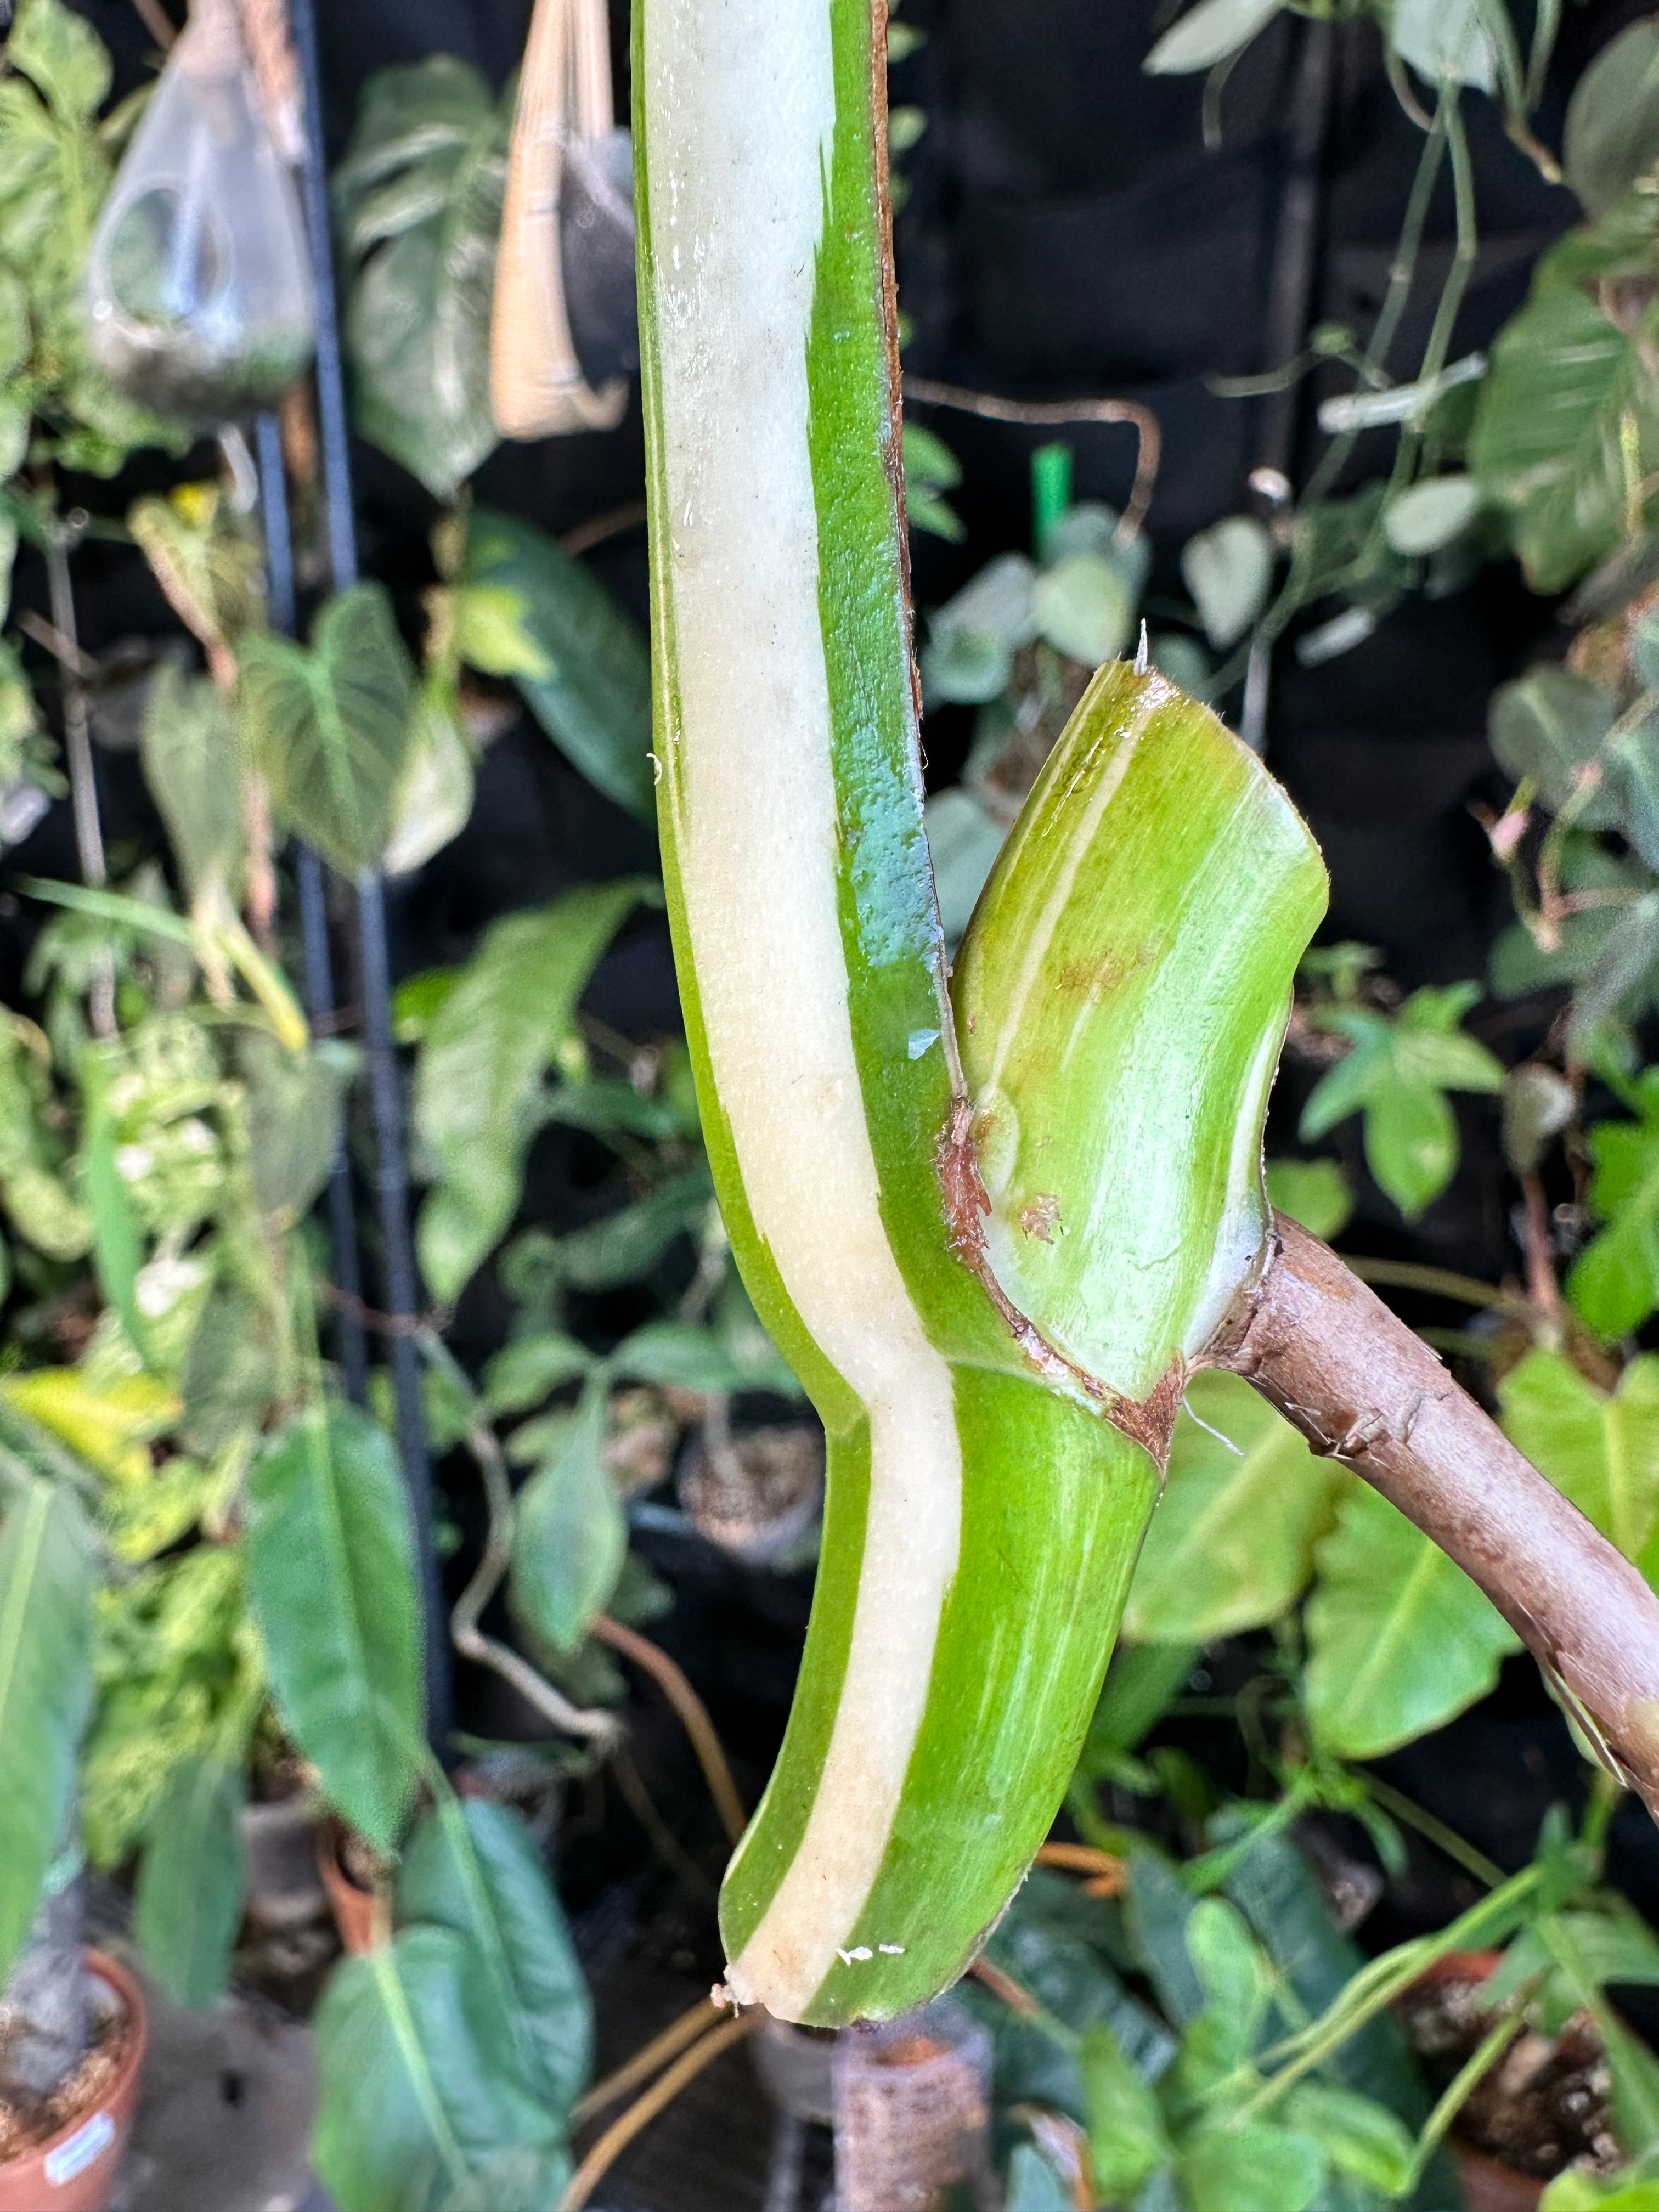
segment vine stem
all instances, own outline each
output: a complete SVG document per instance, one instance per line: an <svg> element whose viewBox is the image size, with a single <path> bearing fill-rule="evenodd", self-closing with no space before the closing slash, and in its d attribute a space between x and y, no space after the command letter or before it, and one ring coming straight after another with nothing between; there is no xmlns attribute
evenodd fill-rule
<svg viewBox="0 0 1659 2212"><path fill-rule="evenodd" d="M1273 1250L1261 1277L1208 1348L1207 1362L1242 1375L1291 1421L1321 1455L1338 1460L1369 1482L1468 1574L1528 1646L1607 1767L1659 1817L1659 1602L1637 1569L1534 1468L1447 1373L1437 1356L1334 1254L1286 1217L1275 1216Z"/></svg>
<svg viewBox="0 0 1659 2212"><path fill-rule="evenodd" d="M728 2020L695 2044L601 2136L580 2163L558 2203L556 2212L576 2212L587 2204L596 2186L629 2145L713 2060L757 2030L768 2016L758 2006L741 2017Z"/></svg>
<svg viewBox="0 0 1659 2212"><path fill-rule="evenodd" d="M1031 427L1060 427L1078 422L1121 423L1133 426L1139 440L1137 467L1131 494L1119 525L1119 538L1125 540L1136 535L1145 522L1161 466L1163 433L1153 411L1138 403L1109 398L1084 398L1059 402L1024 402L907 374L902 381L906 399L968 413L983 418Z"/></svg>
<svg viewBox="0 0 1659 2212"><path fill-rule="evenodd" d="M706 1997L687 2010L618 2069L593 2087L573 2106L568 2118L573 2130L650 2078L659 2069L717 2027L722 2018Z"/></svg>
<svg viewBox="0 0 1659 2212"><path fill-rule="evenodd" d="M606 1615L600 1615L590 1625L592 1636L651 1675L672 1707L691 1743L730 1842L735 1846L747 1826L748 1817L732 1778L724 1750L707 1711L684 1673L667 1654L645 1637Z"/></svg>

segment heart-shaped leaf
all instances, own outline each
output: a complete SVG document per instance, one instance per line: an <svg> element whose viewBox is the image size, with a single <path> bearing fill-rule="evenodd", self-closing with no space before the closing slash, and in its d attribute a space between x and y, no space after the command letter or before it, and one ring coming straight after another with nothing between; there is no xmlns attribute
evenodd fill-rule
<svg viewBox="0 0 1659 2212"><path fill-rule="evenodd" d="M309 651L286 639L262 635L246 641L241 655L241 699L246 732L254 763L265 778L277 817L344 875L360 876L379 866L393 826L395 799L411 744L416 696L414 673L383 586L363 583L332 599L315 623Z"/></svg>

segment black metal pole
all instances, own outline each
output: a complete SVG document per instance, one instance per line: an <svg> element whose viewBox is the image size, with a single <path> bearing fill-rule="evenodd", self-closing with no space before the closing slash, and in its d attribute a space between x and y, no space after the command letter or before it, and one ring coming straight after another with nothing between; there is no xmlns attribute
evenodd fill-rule
<svg viewBox="0 0 1659 2212"><path fill-rule="evenodd" d="M336 1319L336 1340L349 1397L354 1404L365 1405L368 1394L367 1345L362 1317L362 1273L349 1158L343 1132L331 1170L328 1195L332 1249L332 1279L343 1300ZM280 428L276 416L268 414L258 419L257 437L271 624L281 635L296 634L297 611L290 518ZM331 1021L337 1008L323 869L316 853L302 844L295 848L307 1011L314 1026Z"/></svg>
<svg viewBox="0 0 1659 2212"><path fill-rule="evenodd" d="M356 886L364 1032L376 1160L375 1187L383 1247L384 1298L391 1325L389 1347L398 1435L422 1570L428 1726L441 1748L448 1736L452 1711L451 1664L441 1583L434 1542L431 1478L419 1355L414 1337L422 1301L410 1226L402 1101L392 1026L384 894L380 878L368 875ZM324 144L320 67L313 0L290 0L291 22L303 81L307 148L303 183L317 308L319 415L331 567L336 589L347 589L358 580L358 558Z"/></svg>
<svg viewBox="0 0 1659 2212"><path fill-rule="evenodd" d="M1306 341L1316 267L1322 165L1335 64L1334 25L1320 19L1302 23L1285 180L1277 223L1269 293L1264 366L1273 370L1297 359ZM1304 388L1299 379L1262 400L1261 441L1249 483L1258 509L1270 521L1285 509L1293 496L1291 475ZM1258 755L1265 751L1271 686L1271 647L1259 641L1250 654L1239 733Z"/></svg>

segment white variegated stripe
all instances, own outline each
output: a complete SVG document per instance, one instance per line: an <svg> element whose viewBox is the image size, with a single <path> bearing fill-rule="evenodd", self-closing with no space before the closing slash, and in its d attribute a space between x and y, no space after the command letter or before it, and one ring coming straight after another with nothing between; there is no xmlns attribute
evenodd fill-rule
<svg viewBox="0 0 1659 2212"><path fill-rule="evenodd" d="M848 1940L881 1863L926 1702L940 1613L957 1559L963 1473L949 1368L929 1341L887 1242L855 1058L836 891L836 822L830 695L818 606L818 530L808 443L807 346L835 104L826 0L647 0L643 46L664 482L678 722L664 767L707 1047L754 1219L806 1330L869 1411L872 1469L864 1557L845 1680L820 1785L798 1852L728 1978L734 1993L788 2016L804 2010Z"/></svg>

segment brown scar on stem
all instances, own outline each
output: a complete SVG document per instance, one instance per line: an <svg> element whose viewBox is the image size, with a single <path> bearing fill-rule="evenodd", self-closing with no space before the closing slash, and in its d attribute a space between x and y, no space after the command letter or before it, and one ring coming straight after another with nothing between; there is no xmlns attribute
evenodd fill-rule
<svg viewBox="0 0 1659 2212"><path fill-rule="evenodd" d="M1025 1358L1043 1379L1059 1388L1082 1392L1097 1403L1111 1425L1150 1453L1162 1476L1167 1468L1176 1423L1187 1380L1187 1363L1177 1355L1145 1401L1134 1401L1112 1391L1055 1350L1006 1293L991 1267L983 1225L993 1207L979 1169L972 1138L974 1108L967 1097L958 1097L939 1147L937 1164L951 1244L959 1259L974 1272Z"/></svg>

